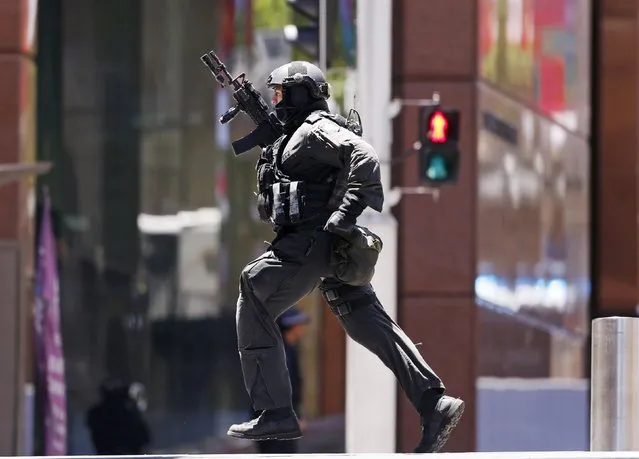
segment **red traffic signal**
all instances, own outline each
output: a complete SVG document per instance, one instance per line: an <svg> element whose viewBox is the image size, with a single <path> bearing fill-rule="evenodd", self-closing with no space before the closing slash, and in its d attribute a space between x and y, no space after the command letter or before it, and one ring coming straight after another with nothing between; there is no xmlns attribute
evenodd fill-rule
<svg viewBox="0 0 639 459"><path fill-rule="evenodd" d="M454 109L438 106L436 107L422 107L420 115L420 123L419 130L421 143L430 144L442 145L459 141L460 113L458 109Z"/></svg>
<svg viewBox="0 0 639 459"><path fill-rule="evenodd" d="M429 122L429 136L430 140L434 143L445 143L448 138L448 133L449 123L448 119L443 112L439 111L435 111L430 117Z"/></svg>

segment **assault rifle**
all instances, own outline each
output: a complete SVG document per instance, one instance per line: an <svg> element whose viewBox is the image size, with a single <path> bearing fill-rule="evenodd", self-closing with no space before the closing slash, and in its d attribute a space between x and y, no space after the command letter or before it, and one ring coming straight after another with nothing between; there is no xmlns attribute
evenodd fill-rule
<svg viewBox="0 0 639 459"><path fill-rule="evenodd" d="M244 72L234 79L213 50L205 54L200 58L210 70L222 88L231 88L233 96L237 103L218 119L221 124L225 124L231 121L241 111L245 112L256 125L255 129L244 137L232 142L232 146L236 157L256 146L264 147L272 143L283 134L282 126L274 113L269 113L269 108L259 92L254 87L252 83L246 79Z"/></svg>

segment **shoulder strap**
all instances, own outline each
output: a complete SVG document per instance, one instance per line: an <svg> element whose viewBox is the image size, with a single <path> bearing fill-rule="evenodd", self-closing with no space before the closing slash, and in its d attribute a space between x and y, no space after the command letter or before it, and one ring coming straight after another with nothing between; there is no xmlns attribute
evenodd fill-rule
<svg viewBox="0 0 639 459"><path fill-rule="evenodd" d="M361 131L357 125L349 123L347 119L342 116L341 115L324 111L315 111L306 118L305 122L312 125L319 121L321 119L328 119L342 127L347 129L360 137Z"/></svg>
<svg viewBox="0 0 639 459"><path fill-rule="evenodd" d="M327 112L319 111L314 111L316 112L312 112L309 116L307 116L304 122L312 125L319 121L321 119L325 117L324 114Z"/></svg>

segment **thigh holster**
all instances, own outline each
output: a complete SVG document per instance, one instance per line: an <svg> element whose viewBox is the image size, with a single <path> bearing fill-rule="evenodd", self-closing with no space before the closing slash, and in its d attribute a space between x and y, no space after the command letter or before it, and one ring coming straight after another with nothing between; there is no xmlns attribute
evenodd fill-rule
<svg viewBox="0 0 639 459"><path fill-rule="evenodd" d="M345 316L351 313L353 309L362 306L373 303L374 299L369 295L364 295L358 298L352 299L346 299L340 296L338 289L330 289L322 291L322 295L329 305L330 309L336 316L341 317Z"/></svg>

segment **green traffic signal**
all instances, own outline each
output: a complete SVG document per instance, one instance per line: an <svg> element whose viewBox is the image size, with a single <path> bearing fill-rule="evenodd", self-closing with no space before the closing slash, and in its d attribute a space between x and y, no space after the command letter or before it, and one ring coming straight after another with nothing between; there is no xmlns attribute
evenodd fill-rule
<svg viewBox="0 0 639 459"><path fill-rule="evenodd" d="M422 149L420 153L420 180L433 183L440 183L453 182L457 180L459 169L459 152L456 145L439 145L435 146L430 146Z"/></svg>
<svg viewBox="0 0 639 459"><path fill-rule="evenodd" d="M430 162L427 166L426 174L429 179L434 181L445 180L449 177L449 169L444 159L440 156L431 156Z"/></svg>

